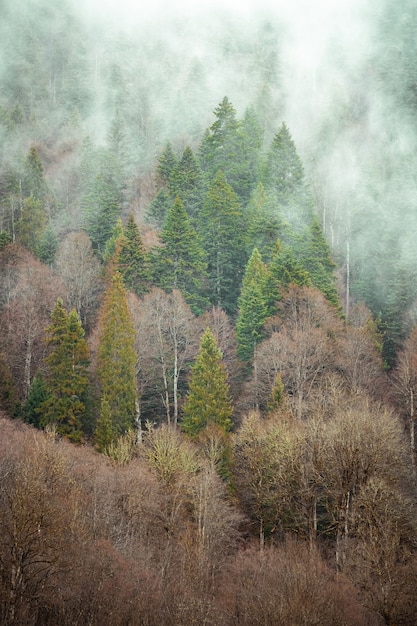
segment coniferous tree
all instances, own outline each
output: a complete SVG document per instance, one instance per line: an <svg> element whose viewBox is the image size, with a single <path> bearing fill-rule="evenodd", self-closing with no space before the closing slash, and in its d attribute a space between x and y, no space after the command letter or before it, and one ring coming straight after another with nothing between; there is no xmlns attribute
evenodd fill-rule
<svg viewBox="0 0 417 626"><path fill-rule="evenodd" d="M297 153L295 144L287 127L284 122L274 137L264 163L262 180L266 190L272 194L277 205L283 213L284 216L298 232L302 232L307 224L311 224L313 203L312 197L305 180L303 165Z"/></svg>
<svg viewBox="0 0 417 626"><path fill-rule="evenodd" d="M49 391L47 383L43 375L39 372L34 376L27 399L23 407L22 416L25 422L29 423L37 428L41 428L41 407L49 397Z"/></svg>
<svg viewBox="0 0 417 626"><path fill-rule="evenodd" d="M17 394L15 389L14 382L11 370L5 354L0 351L0 409L6 412L9 417L17 417L20 412L20 405Z"/></svg>
<svg viewBox="0 0 417 626"><path fill-rule="evenodd" d="M74 441L80 442L82 435L82 429L87 419L88 409L87 395L89 380L87 368L89 363L89 353L82 326L77 314L74 309L68 314L59 298L51 315L51 324L48 329L48 336L47 341L52 350L46 358L48 369L46 381L47 385L47 398L40 407L41 425L45 426L50 423L56 423L58 433L63 435Z"/></svg>
<svg viewBox="0 0 417 626"><path fill-rule="evenodd" d="M299 257L303 266L310 276L313 285L323 293L330 303L340 308L340 303L335 284L334 272L336 268L336 265L332 258L329 246L324 236L317 218L314 216L312 224L308 230L306 241L301 244L299 251Z"/></svg>
<svg viewBox="0 0 417 626"><path fill-rule="evenodd" d="M281 288L285 290L290 284L298 286L312 286L312 282L309 274L302 265L291 248L282 244L278 239L275 244L275 250L271 262L268 267L270 275L270 292L276 300Z"/></svg>
<svg viewBox="0 0 417 626"><path fill-rule="evenodd" d="M130 214L127 222L123 230L123 233L119 241L118 260L118 266L119 270L122 275L126 288L140 296L147 291L147 287L149 283L149 273L148 262L146 256L139 229L134 219L133 214Z"/></svg>
<svg viewBox="0 0 417 626"><path fill-rule="evenodd" d="M137 398L136 369L137 356L134 347L135 333L128 306L126 292L121 274L115 270L105 294L100 317L101 330L99 342L97 366L97 376L100 387L100 396L108 401L115 436L122 435L135 425L135 415Z"/></svg>
<svg viewBox="0 0 417 626"><path fill-rule="evenodd" d="M37 248L37 254L40 260L44 263L51 266L53 264L58 245L58 240L56 235L51 226L52 225L48 225L43 232L40 238Z"/></svg>
<svg viewBox="0 0 417 626"><path fill-rule="evenodd" d="M36 255L47 225L47 220L45 210L41 201L31 196L24 199L20 219L17 225L17 234L19 242Z"/></svg>
<svg viewBox="0 0 417 626"><path fill-rule="evenodd" d="M90 160L83 174L82 180L83 194L81 202L83 208L85 228L91 239L94 247L100 256L104 256L106 243L111 237L123 206L123 185L121 169L114 155L108 151L95 151L90 148L86 151L83 163Z"/></svg>
<svg viewBox="0 0 417 626"><path fill-rule="evenodd" d="M244 216L240 207L239 199L225 179L223 172L219 171L213 181L205 197L204 203L199 215L199 229L208 260L209 296L213 305L223 308L229 313L233 313L236 309L243 269L247 261L246 238L246 225Z"/></svg>
<svg viewBox="0 0 417 626"><path fill-rule="evenodd" d="M276 240L286 231L287 227L283 222L282 218L271 193L266 191L264 186L261 182L255 187L246 210L248 225L248 239L249 247L253 248L257 247L264 259L270 260L274 252Z"/></svg>
<svg viewBox="0 0 417 626"><path fill-rule="evenodd" d="M175 154L172 147L172 145L169 141L165 146L165 147L158 160L157 171L161 181L166 189L172 193L173 191L172 187L173 179L178 162L177 156Z"/></svg>
<svg viewBox="0 0 417 626"><path fill-rule="evenodd" d="M302 163L297 153L295 144L285 123L282 123L281 127L274 137L270 148L267 154L264 166L263 176L264 184L267 189L272 189L276 194L277 200L282 204L287 204L293 195L301 190L304 184L304 171Z"/></svg>
<svg viewBox="0 0 417 626"><path fill-rule="evenodd" d="M182 157L172 175L172 187L174 194L179 196L184 205L186 211L190 218L195 218L200 210L203 201L204 193L204 183L203 174L199 164L191 148L187 146L184 151Z"/></svg>
<svg viewBox="0 0 417 626"><path fill-rule="evenodd" d="M35 147L31 147L25 161L24 166L22 185L22 192L24 197L31 197L35 200L40 202L43 207L47 196L47 185L44 176L44 169L38 153Z"/></svg>
<svg viewBox="0 0 417 626"><path fill-rule="evenodd" d="M209 303L200 295L203 282L206 275L206 260L204 251L201 245L199 236L189 223L188 217L181 200L177 197L172 208L168 214L165 225L160 237L163 246L156 248L155 253L151 258L153 279L155 283L162 288L169 291L176 289L180 290L186 300L194 310L194 312L201 312Z"/></svg>
<svg viewBox="0 0 417 626"><path fill-rule="evenodd" d="M173 204L173 199L170 193L166 189L161 189L158 193L154 199L150 204L147 211L146 216L147 221L155 225L161 229L166 219L166 217Z"/></svg>
<svg viewBox="0 0 417 626"><path fill-rule="evenodd" d="M252 166L249 136L242 132L241 123L237 118L235 109L227 97L225 97L214 112L216 120L204 135L200 148L200 162L208 183L212 181L220 169L224 174L227 181L242 202L247 202L251 192L251 188L255 181Z"/></svg>
<svg viewBox="0 0 417 626"><path fill-rule="evenodd" d="M252 358L256 344L263 338L263 328L266 320L273 312L270 302L270 295L268 291L269 281L269 276L267 267L262 261L259 251L255 248L247 264L242 283L241 293L238 302L239 312L236 323L236 334L238 342L238 355L241 360L247 362Z"/></svg>
<svg viewBox="0 0 417 626"><path fill-rule="evenodd" d="M232 425L232 419L233 410L232 403L229 393L229 388L226 369L222 361L222 356L211 329L207 328L201 339L199 352L191 369L191 375L189 385L189 389L183 409L183 415L181 425L186 434L195 437L204 429L214 423L225 432L231 431Z"/></svg>

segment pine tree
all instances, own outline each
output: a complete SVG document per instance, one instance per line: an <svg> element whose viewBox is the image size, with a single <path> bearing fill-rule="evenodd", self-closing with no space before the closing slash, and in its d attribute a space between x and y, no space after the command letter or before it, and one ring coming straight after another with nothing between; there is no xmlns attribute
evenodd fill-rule
<svg viewBox="0 0 417 626"><path fill-rule="evenodd" d="M225 179L223 172L219 171L206 194L203 206L199 216L199 230L208 259L209 295L212 304L222 308L229 313L234 313L236 309L243 269L247 261L246 238L246 222L240 207L239 199Z"/></svg>
<svg viewBox="0 0 417 626"><path fill-rule="evenodd" d="M105 398L109 405L113 427L113 432L118 436L123 434L135 425L135 405L137 398L136 373L136 366L137 358L134 346L135 333L128 306L126 292L121 274L115 270L105 294L100 317L101 330L99 342L97 366L97 377L99 382L101 398Z"/></svg>
<svg viewBox="0 0 417 626"><path fill-rule="evenodd" d="M262 261L259 251L255 248L247 264L243 279L241 292L238 303L239 311L236 324L236 334L238 342L238 356L243 361L250 361L254 353L255 346L263 338L263 329L266 319L273 313L272 308L269 303L268 282L269 274L266 266Z"/></svg>
<svg viewBox="0 0 417 626"><path fill-rule="evenodd" d="M87 417L88 410L87 395L89 379L88 375L89 353L82 326L77 314L74 309L68 314L59 298L51 315L51 325L47 328L48 336L47 341L51 351L46 358L46 363L48 367L47 382L47 398L40 407L41 421L42 426L52 422L57 424L57 432L78 443L81 439L83 423Z"/></svg>
<svg viewBox="0 0 417 626"><path fill-rule="evenodd" d="M146 256L139 229L134 219L133 214L130 214L119 241L118 260L118 266L119 270L122 275L126 288L140 296L147 291L147 287L149 283L149 273L148 262Z"/></svg>
<svg viewBox="0 0 417 626"><path fill-rule="evenodd" d="M208 303L201 295L201 289L206 273L206 263L205 254L201 244L200 239L195 230L190 225L188 217L181 200L177 197L172 208L168 214L163 231L160 236L162 247L157 247L151 259L153 279L155 284L168 291L175 289L180 290L187 301L196 313L201 313Z"/></svg>
<svg viewBox="0 0 417 626"><path fill-rule="evenodd" d="M226 370L222 361L222 356L211 329L207 328L201 339L199 352L191 369L191 375L188 392L183 409L183 415L181 424L183 431L192 437L196 437L203 429L214 423L226 433L232 429L232 420L233 408L230 396Z"/></svg>

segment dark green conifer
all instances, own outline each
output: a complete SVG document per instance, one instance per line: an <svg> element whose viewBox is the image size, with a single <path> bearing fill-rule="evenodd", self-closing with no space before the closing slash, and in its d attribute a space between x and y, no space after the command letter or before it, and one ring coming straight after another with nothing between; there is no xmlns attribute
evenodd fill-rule
<svg viewBox="0 0 417 626"><path fill-rule="evenodd" d="M88 373L89 353L82 326L77 314L74 309L68 314L59 298L51 315L51 324L47 330L48 335L47 341L51 351L46 358L46 363L48 370L46 381L47 385L47 398L40 407L41 421L42 426L52 423L57 424L57 432L76 442L81 441L83 424L87 418L88 408L87 395L89 380Z"/></svg>
<svg viewBox="0 0 417 626"><path fill-rule="evenodd" d="M134 346L135 333L127 301L127 296L122 277L119 272L115 270L105 294L100 316L101 331L99 341L97 368L97 376L100 387L100 397L105 398L109 405L113 431L118 437L134 427L137 396L136 373L136 366L137 358Z"/></svg>
<svg viewBox="0 0 417 626"><path fill-rule="evenodd" d="M233 408L230 396L226 370L222 361L222 356L211 329L207 328L201 339L199 352L194 364L191 369L191 375L188 392L184 406L181 426L185 433L195 438L202 430L211 424L215 424L225 432L231 431Z"/></svg>
<svg viewBox="0 0 417 626"><path fill-rule="evenodd" d="M205 198L198 222L199 230L208 259L209 295L212 304L222 308L230 314L236 311L237 303L243 271L247 260L247 247L246 222L240 206L239 199L225 179L223 172L219 171L210 186Z"/></svg>
<svg viewBox="0 0 417 626"><path fill-rule="evenodd" d="M126 288L140 296L147 291L149 282L149 271L148 264L139 229L134 219L133 214L130 214L119 241L118 260L118 266L119 270L122 275Z"/></svg>
<svg viewBox="0 0 417 626"><path fill-rule="evenodd" d="M168 213L164 228L160 237L162 246L156 248L151 258L152 273L155 284L168 291L175 289L180 290L186 300L191 306L195 313L201 313L208 303L201 295L203 283L206 276L206 257L198 235L191 225L181 199L177 197L172 208Z"/></svg>
<svg viewBox="0 0 417 626"><path fill-rule="evenodd" d="M239 297L238 305L239 311L236 324L236 333L238 344L238 355L241 360L247 362L252 358L256 344L262 339L264 325L266 320L273 312L270 302L268 290L269 281L268 280L269 276L267 268L263 262L259 251L255 248L247 264L242 283L241 293Z"/></svg>

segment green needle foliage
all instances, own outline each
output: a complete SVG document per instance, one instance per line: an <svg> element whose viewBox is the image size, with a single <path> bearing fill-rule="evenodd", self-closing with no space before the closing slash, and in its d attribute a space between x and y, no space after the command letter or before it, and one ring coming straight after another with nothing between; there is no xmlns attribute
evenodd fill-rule
<svg viewBox="0 0 417 626"><path fill-rule="evenodd" d="M112 277L104 299L100 320L101 324L101 333L98 352L97 375L100 384L101 398L105 398L108 404L112 423L112 431L116 437L126 433L129 429L134 427L135 405L137 399L136 382L136 363L137 359L134 347L135 333L128 306L126 292L121 274L116 270ZM101 426L99 421L97 425L96 438Z"/></svg>
<svg viewBox="0 0 417 626"><path fill-rule="evenodd" d="M58 433L67 437L71 440L77 442L81 441L83 424L87 422L88 412L88 403L87 399L89 380L88 374L89 354L87 343L84 337L84 331L75 309L68 313L63 305L62 300L58 299L51 316L51 323L47 330L48 335L47 342L51 350L45 361L48 367L48 374L46 380L48 398L41 404L40 410L42 427L52 422L56 424Z"/></svg>
<svg viewBox="0 0 417 626"><path fill-rule="evenodd" d="M123 233L119 241L118 262L119 269L123 277L126 288L140 296L144 294L147 290L149 282L149 271L144 248L139 229L131 213L123 230Z"/></svg>
<svg viewBox="0 0 417 626"><path fill-rule="evenodd" d="M177 197L172 208L169 212L160 239L163 245L155 249L155 252L151 258L152 270L155 284L167 291L177 289L181 291L184 297L196 313L201 313L209 303L200 295L204 278L206 277L206 257L198 235L191 225L183 204L179 197Z"/></svg>
<svg viewBox="0 0 417 626"><path fill-rule="evenodd" d="M248 262L242 284L242 288L238 303L239 311L236 324L236 334L238 342L238 355L241 360L247 362L252 358L256 344L262 339L264 323L273 311L269 303L270 299L268 291L269 281L269 275L267 267L262 261L259 251L255 248Z"/></svg>
<svg viewBox="0 0 417 626"><path fill-rule="evenodd" d="M191 369L191 375L188 392L183 409L183 415L181 425L184 432L192 437L196 437L202 430L214 423L225 432L231 431L232 425L232 418L233 408L230 396L226 370L222 360L222 355L217 345L216 340L211 330L207 328L201 339L199 352Z"/></svg>
<svg viewBox="0 0 417 626"><path fill-rule="evenodd" d="M222 308L228 313L232 313L236 311L238 297L243 270L247 261L246 240L246 222L240 206L239 199L227 181L222 171L219 171L213 181L206 195L199 217L199 230L208 259L209 295L212 304Z"/></svg>

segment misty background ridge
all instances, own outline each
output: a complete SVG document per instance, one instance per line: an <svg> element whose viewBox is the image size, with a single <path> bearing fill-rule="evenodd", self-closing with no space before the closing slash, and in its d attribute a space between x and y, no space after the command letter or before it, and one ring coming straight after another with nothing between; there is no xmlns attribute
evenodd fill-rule
<svg viewBox="0 0 417 626"><path fill-rule="evenodd" d="M59 210L50 219L58 238L81 225L76 173L87 138L96 146L106 146L114 123L123 126L122 155L125 175L124 210L133 209L137 219L142 220L155 192L152 176L157 159L168 140L178 154L187 145L197 149L205 129L213 122L213 110L226 94L241 119L247 107L253 107L262 123L265 150L284 120L290 130L315 199L315 208L340 269L341 283L345 282L346 267L349 262L350 294L367 302L384 329L391 330L396 343L414 321L416 253L416 96L415 39L417 10L412 1L317 3L298 2L289 8L282 3L250 2L222 6L218 3L152 3L152 7L130 2L53 3L37 0L2 3L0 37L1 42L0 99L1 175L19 168L31 145L37 146Z"/></svg>

